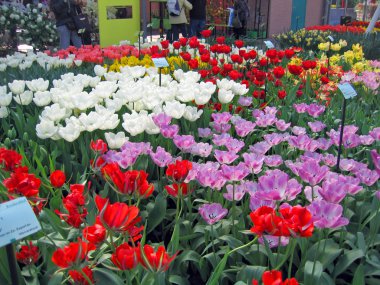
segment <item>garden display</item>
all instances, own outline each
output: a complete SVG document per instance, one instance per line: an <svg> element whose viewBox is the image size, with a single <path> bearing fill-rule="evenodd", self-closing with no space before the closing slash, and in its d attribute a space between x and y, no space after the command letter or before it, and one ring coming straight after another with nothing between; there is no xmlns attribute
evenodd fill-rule
<svg viewBox="0 0 380 285"><path fill-rule="evenodd" d="M351 44L335 35L333 41L321 38L312 53L296 45L275 49L248 47L242 39L228 45L224 37L211 38L211 30L202 31L203 39L183 38L172 44L166 41L144 44L140 51L136 46L124 45L105 48L94 46L74 47L54 53L16 53L0 59L0 196L2 202L25 196L40 222L41 230L13 244L16 251L19 284L185 284L289 284L380 284L380 187L380 114L379 109L380 63L377 59L367 60L361 44ZM0 284L12 284L6 253L3 247L0 251ZM356 93L350 98L342 93L344 83L352 85ZM169 67L156 68L153 59L165 57Z"/></svg>

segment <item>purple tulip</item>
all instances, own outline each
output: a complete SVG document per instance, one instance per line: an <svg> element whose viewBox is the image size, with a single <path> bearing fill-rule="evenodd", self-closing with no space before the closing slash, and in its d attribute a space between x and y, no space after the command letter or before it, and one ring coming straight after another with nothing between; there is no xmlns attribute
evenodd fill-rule
<svg viewBox="0 0 380 285"><path fill-rule="evenodd" d="M355 169L356 163L357 162L353 159L343 159L345 158L341 159L340 164L340 169L344 171L350 171L354 169Z"/></svg>
<svg viewBox="0 0 380 285"><path fill-rule="evenodd" d="M364 145L370 145L374 143L375 141L375 140L372 136L368 135L363 135L359 136L361 144Z"/></svg>
<svg viewBox="0 0 380 285"><path fill-rule="evenodd" d="M232 181L238 181L242 180L247 176L251 173L250 172L248 168L245 164L241 162L236 166L230 166L223 164L221 167L221 168L223 175L227 180Z"/></svg>
<svg viewBox="0 0 380 285"><path fill-rule="evenodd" d="M250 106L252 103L253 98L251 97L240 96L238 100L238 104L245 107Z"/></svg>
<svg viewBox="0 0 380 285"><path fill-rule="evenodd" d="M211 204L205 204L199 207L199 213L206 222L210 225L214 224L225 217L228 213L228 210L222 207L222 205L218 203L213 203Z"/></svg>
<svg viewBox="0 0 380 285"><path fill-rule="evenodd" d="M324 150L328 150L332 145L333 144L331 140L330 139L322 138L318 138L317 141L319 145L318 148Z"/></svg>
<svg viewBox="0 0 380 285"><path fill-rule="evenodd" d="M159 146L158 146L155 153L154 152L150 152L149 154L154 163L160 167L165 167L173 161L173 159L170 153L165 151L165 149Z"/></svg>
<svg viewBox="0 0 380 285"><path fill-rule="evenodd" d="M198 133L199 137L206 138L211 136L212 134L212 132L210 128L198 128Z"/></svg>
<svg viewBox="0 0 380 285"><path fill-rule="evenodd" d="M235 200L236 201L240 201L244 196L246 192L246 187L245 189L244 185L230 185L230 184L226 186L227 193L224 193L223 196L226 200L231 201ZM234 188L235 186L235 190Z"/></svg>
<svg viewBox="0 0 380 285"><path fill-rule="evenodd" d="M292 129L293 134L297 135L297 136L306 134L306 129L302 127L296 126L295 125Z"/></svg>
<svg viewBox="0 0 380 285"><path fill-rule="evenodd" d="M269 247L270 248L274 248L280 246L287 246L289 242L289 237L283 236L279 237L281 236L266 235L262 235L264 236L259 237L258 242L263 245L265 245L264 238L267 243L268 243Z"/></svg>
<svg viewBox="0 0 380 285"><path fill-rule="evenodd" d="M325 127L326 129L326 125L319 121L314 121L316 122L308 122L308 125L312 131L313 132L321 132Z"/></svg>
<svg viewBox="0 0 380 285"><path fill-rule="evenodd" d="M284 172L280 170L276 169L277 170L268 170L265 175L261 176L258 181L258 190L255 194L255 197L260 199L267 200L286 200L290 201L295 199L297 195L301 192L302 186L294 179L289 180L289 176Z"/></svg>
<svg viewBox="0 0 380 285"><path fill-rule="evenodd" d="M322 200L318 201L313 201L307 208L311 213L313 217L313 221L314 225L318 228L331 228L329 229L341 227L347 225L349 222L348 218L342 217L343 212L343 208L341 205L332 203Z"/></svg>
<svg viewBox="0 0 380 285"><path fill-rule="evenodd" d="M179 126L177 125L167 125L169 126L164 126L161 128L160 129L161 134L166 138L173 138L178 134L179 130Z"/></svg>
<svg viewBox="0 0 380 285"><path fill-rule="evenodd" d="M324 165L325 166L320 166L318 162L318 161L311 159L304 162L297 164L298 171L298 174L302 180L308 183L313 186L317 184L322 181L329 171L329 167Z"/></svg>
<svg viewBox="0 0 380 285"><path fill-rule="evenodd" d="M222 113L212 113L211 116L213 120L214 123L221 124L227 124L230 120L232 117L232 115L228 112L224 112Z"/></svg>
<svg viewBox="0 0 380 285"><path fill-rule="evenodd" d="M265 141L263 141L261 142L255 143L255 144L249 147L249 149L251 152L263 155L270 149L271 149L271 145Z"/></svg>
<svg viewBox="0 0 380 285"><path fill-rule="evenodd" d="M273 208L277 207L276 206L276 201L272 200L265 200L257 198L256 197L254 193L250 198L250 202L249 206L251 211L254 211L263 206L267 206ZM257 183L256 184L257 186Z"/></svg>
<svg viewBox="0 0 380 285"><path fill-rule="evenodd" d="M182 151L183 151L187 152L191 150L191 148L195 143L194 137L191 135L175 135L173 139L174 144Z"/></svg>
<svg viewBox="0 0 380 285"><path fill-rule="evenodd" d="M371 155L371 156L375 169L380 176L380 154L374 149L370 151Z"/></svg>
<svg viewBox="0 0 380 285"><path fill-rule="evenodd" d="M298 104L293 104L293 106L296 112L299 113L305 113L307 111L308 107L309 106L305 103L302 103Z"/></svg>
<svg viewBox="0 0 380 285"><path fill-rule="evenodd" d="M213 148L213 146L207 143L195 143L191 148L190 153L194 154L192 155L197 155L201 157L207 157L210 155Z"/></svg>
<svg viewBox="0 0 380 285"><path fill-rule="evenodd" d="M280 131L284 131L290 127L291 123L287 123L283 120L282 119L277 121L276 122L276 128Z"/></svg>
<svg viewBox="0 0 380 285"><path fill-rule="evenodd" d="M212 125L215 131L215 132L220 133L227 133L231 128L231 124L225 124L215 123L214 121L213 125Z"/></svg>
<svg viewBox="0 0 380 285"><path fill-rule="evenodd" d="M229 164L236 160L239 156L234 152L233 151L229 151L215 150L214 152L214 156L217 160L219 163L224 164Z"/></svg>
<svg viewBox="0 0 380 285"><path fill-rule="evenodd" d="M355 172L355 176L359 178L363 184L368 185L366 186L371 186L376 183L380 176L380 174L376 171L378 170L371 170L367 168L363 168L358 171Z"/></svg>
<svg viewBox="0 0 380 285"><path fill-rule="evenodd" d="M227 134L219 134L221 135L214 134L212 139L213 143L217 146L224 146L228 144L231 140L232 139L231 135Z"/></svg>
<svg viewBox="0 0 380 285"><path fill-rule="evenodd" d="M375 128L369 132L369 135L373 137L375 140L379 141L380 139L380 127L376 127L378 128Z"/></svg>
<svg viewBox="0 0 380 285"><path fill-rule="evenodd" d="M165 127L163 126L168 126L170 124L172 117L171 117L164 113L160 113L160 114L153 115L152 118L153 122L160 128Z"/></svg>
<svg viewBox="0 0 380 285"><path fill-rule="evenodd" d="M267 143L272 146L278 145L279 144L284 141L284 136L283 134L275 133L271 133L273 134L268 134L264 135L264 138Z"/></svg>
<svg viewBox="0 0 380 285"><path fill-rule="evenodd" d="M264 155L253 153L244 153L242 156L247 167L250 169L251 173L257 174L261 172L262 170L262 168L265 157Z"/></svg>
<svg viewBox="0 0 380 285"><path fill-rule="evenodd" d="M283 163L283 160L281 156L279 155L273 155L269 156L266 156L264 161L267 166L272 167L277 167Z"/></svg>
<svg viewBox="0 0 380 285"><path fill-rule="evenodd" d="M306 186L304 190L304 193L306 198L309 202L321 200L323 199L319 192L320 192L321 187L320 186L316 186L310 187L311 186Z"/></svg>
<svg viewBox="0 0 380 285"><path fill-rule="evenodd" d="M333 156L335 155L330 154L326 154L323 159L323 162L327 165L331 167L336 166L337 162L337 157Z"/></svg>
<svg viewBox="0 0 380 285"><path fill-rule="evenodd" d="M245 143L244 142L237 139L231 139L227 145L226 143L226 148L230 151L232 151L236 153L240 151L245 145Z"/></svg>
<svg viewBox="0 0 380 285"><path fill-rule="evenodd" d="M306 110L309 115L315 118L316 118L322 114L325 110L325 106L313 103L309 105Z"/></svg>
<svg viewBox="0 0 380 285"><path fill-rule="evenodd" d="M235 125L235 130L237 135L241 137L245 137L246 136L253 131L256 125L256 124L250 121L245 120L241 119L243 120L239 120Z"/></svg>

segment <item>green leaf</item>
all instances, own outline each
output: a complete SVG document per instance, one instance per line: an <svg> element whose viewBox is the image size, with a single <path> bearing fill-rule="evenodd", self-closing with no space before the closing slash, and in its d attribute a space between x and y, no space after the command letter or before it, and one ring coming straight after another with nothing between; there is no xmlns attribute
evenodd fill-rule
<svg viewBox="0 0 380 285"><path fill-rule="evenodd" d="M354 274L354 278L353 279L352 284L357 285L365 285L364 271L364 267L363 264L360 264L356 269Z"/></svg>
<svg viewBox="0 0 380 285"><path fill-rule="evenodd" d="M188 285L190 284L189 282L186 278L176 275L171 275L170 277L169 275L169 280L170 284L184 285Z"/></svg>
<svg viewBox="0 0 380 285"><path fill-rule="evenodd" d="M115 273L109 270L101 268L95 268L93 269L94 275L94 279L96 284L124 284L123 280Z"/></svg>
<svg viewBox="0 0 380 285"><path fill-rule="evenodd" d="M341 253L343 249L340 249L338 244L336 243L331 239L326 239L320 241L316 243L307 251L306 256L306 260L318 260L322 264L324 269L328 267Z"/></svg>
<svg viewBox="0 0 380 285"><path fill-rule="evenodd" d="M206 284L207 285L217 285L220 277L221 276L226 265L228 260L229 254L225 254L223 258L219 263L213 272L208 281Z"/></svg>
<svg viewBox="0 0 380 285"><path fill-rule="evenodd" d="M304 284L311 285L319 285L320 283L320 279L323 271L323 267L321 263L319 261L311 262L313 261L308 261L305 263L304 274Z"/></svg>
<svg viewBox="0 0 380 285"><path fill-rule="evenodd" d="M263 272L267 270L267 268L262 266L245 266L238 272L236 280L241 280L248 283L244 283L249 285L252 280L253 279L260 280L263 273Z"/></svg>
<svg viewBox="0 0 380 285"><path fill-rule="evenodd" d="M364 257L364 252L360 249L352 249L354 250L346 251L344 254L338 261L337 265L335 266L334 273L334 278L335 278L340 274L346 270L354 261L360 258Z"/></svg>
<svg viewBox="0 0 380 285"><path fill-rule="evenodd" d="M158 194L154 203L154 207L153 208L149 213L148 217L147 232L148 233L152 232L164 219L166 214L167 207L167 203L166 199L162 193Z"/></svg>
<svg viewBox="0 0 380 285"><path fill-rule="evenodd" d="M61 285L62 280L63 276L63 272L55 272L53 275L52 274L48 283L48 285Z"/></svg>

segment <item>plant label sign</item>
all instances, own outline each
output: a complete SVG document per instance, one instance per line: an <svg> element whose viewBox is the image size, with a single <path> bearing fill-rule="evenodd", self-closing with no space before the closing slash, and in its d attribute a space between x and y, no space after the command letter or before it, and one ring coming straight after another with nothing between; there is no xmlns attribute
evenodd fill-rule
<svg viewBox="0 0 380 285"><path fill-rule="evenodd" d="M357 93L353 87L350 83L344 83L342 84L338 84L338 87L343 94L343 95L345 99L349 99L353 98L357 96Z"/></svg>
<svg viewBox="0 0 380 285"><path fill-rule="evenodd" d="M328 39L332 42L334 42L334 38L332 36L328 36Z"/></svg>
<svg viewBox="0 0 380 285"><path fill-rule="evenodd" d="M166 59L167 58L161 57L163 58L152 58L153 64L154 62L155 67L160 68L168 67L169 65Z"/></svg>
<svg viewBox="0 0 380 285"><path fill-rule="evenodd" d="M16 199L0 204L0 247L7 245L32 234L38 232L41 228L37 218L34 213L26 198L25 197L21 197Z"/></svg>
<svg viewBox="0 0 380 285"><path fill-rule="evenodd" d="M268 40L269 41L264 41L264 42L268 49L274 48L275 47L273 43L272 42Z"/></svg>

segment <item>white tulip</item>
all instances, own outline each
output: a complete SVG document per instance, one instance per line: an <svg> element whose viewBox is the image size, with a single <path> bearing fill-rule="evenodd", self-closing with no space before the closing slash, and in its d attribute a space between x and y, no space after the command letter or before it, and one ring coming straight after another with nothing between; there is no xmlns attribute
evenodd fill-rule
<svg viewBox="0 0 380 285"><path fill-rule="evenodd" d="M221 80L217 79L217 85L219 89L223 89L228 90L232 89L232 85L233 86L235 82L233 80L229 80L225 78L224 78Z"/></svg>
<svg viewBox="0 0 380 285"><path fill-rule="evenodd" d="M212 95L210 93L204 92L204 91L202 88L200 93L196 94L195 99L195 103L198 105L202 105L207 104L210 100Z"/></svg>
<svg viewBox="0 0 380 285"><path fill-rule="evenodd" d="M124 114L123 117L123 123L122 125L125 130L130 133L131 136L134 136L144 132L146 126L147 120L147 112L143 110L139 113L138 113L133 110L131 114Z"/></svg>
<svg viewBox="0 0 380 285"><path fill-rule="evenodd" d="M165 113L173 118L178 119L180 119L183 115L185 111L186 105L181 103L177 101L169 101L164 104L163 109Z"/></svg>
<svg viewBox="0 0 380 285"><path fill-rule="evenodd" d="M100 81L102 79L99 77L91 77L89 84L90 87L95 88Z"/></svg>
<svg viewBox="0 0 380 285"><path fill-rule="evenodd" d="M77 126L72 123L70 123L65 126L66 127L59 127L58 132L59 135L65 140L69 142L72 142L78 138L80 134L80 131Z"/></svg>
<svg viewBox="0 0 380 285"><path fill-rule="evenodd" d="M6 70L7 66L5 63L1 63L0 66L0 72L4 72Z"/></svg>
<svg viewBox="0 0 380 285"><path fill-rule="evenodd" d="M58 132L58 127L54 125L54 122L46 119L41 119L40 124L39 122L36 126L36 133L39 138L44 139L50 138L57 134Z"/></svg>
<svg viewBox="0 0 380 285"><path fill-rule="evenodd" d="M105 118L101 123L99 127L100 130L110 130L114 129L119 125L120 121L117 114L112 114L112 115L105 117L100 117L102 121L102 118Z"/></svg>
<svg viewBox="0 0 380 285"><path fill-rule="evenodd" d="M94 67L94 71L96 75L96 76L101 77L107 72L107 69L99 65L97 65Z"/></svg>
<svg viewBox="0 0 380 285"><path fill-rule="evenodd" d="M107 72L109 73L105 73L104 76L107 81L110 81L115 82L119 80L121 74L117 72Z"/></svg>
<svg viewBox="0 0 380 285"><path fill-rule="evenodd" d="M9 92L9 93L0 94L0 106L2 107L10 105L10 104L12 100L12 93Z"/></svg>
<svg viewBox="0 0 380 285"><path fill-rule="evenodd" d="M23 80L15 80L11 83L8 83L8 86L13 94L17 95L23 93L25 89L25 81Z"/></svg>
<svg viewBox="0 0 380 285"><path fill-rule="evenodd" d="M4 118L8 117L9 113L8 108L4 106L1 106L0 109L0 118Z"/></svg>
<svg viewBox="0 0 380 285"><path fill-rule="evenodd" d="M186 81L188 83L195 83L199 81L201 77L201 75L197 72L193 71L189 71L184 74L183 81Z"/></svg>
<svg viewBox="0 0 380 285"><path fill-rule="evenodd" d="M30 90L34 92L39 91L45 91L47 90L49 86L49 82L48 80L44 80L41 78L30 81L26 81L26 84L29 89Z"/></svg>
<svg viewBox="0 0 380 285"><path fill-rule="evenodd" d="M180 83L180 84L177 91L176 99L182 102L189 102L193 101L196 94L195 93L197 90L199 93L199 90L195 89L195 88L194 84L190 83Z"/></svg>
<svg viewBox="0 0 380 285"><path fill-rule="evenodd" d="M232 100L234 96L234 93L230 90L220 89L218 92L218 97L219 101L223 104L230 103Z"/></svg>
<svg viewBox="0 0 380 285"><path fill-rule="evenodd" d="M79 117L79 121L81 122L84 127L86 131L91 132L99 128L103 122L102 123L102 119L97 112L92 111L88 114L82 113Z"/></svg>
<svg viewBox="0 0 380 285"><path fill-rule="evenodd" d="M74 60L74 64L79 67L80 66L81 66L83 61L81 60Z"/></svg>
<svg viewBox="0 0 380 285"><path fill-rule="evenodd" d="M235 95L245 95L249 90L250 89L246 88L246 85L238 83L235 82L232 87L232 91L233 91Z"/></svg>
<svg viewBox="0 0 380 285"><path fill-rule="evenodd" d="M37 106L41 106L40 107L49 105L51 102L51 95L49 91L38 91L34 93L33 103L34 102Z"/></svg>
<svg viewBox="0 0 380 285"><path fill-rule="evenodd" d="M132 111L133 110L137 112L141 112L139 111L145 110L146 107L145 106L142 100L139 100L139 101L128 103L126 105L128 109Z"/></svg>
<svg viewBox="0 0 380 285"><path fill-rule="evenodd" d="M203 113L203 110L198 110L198 108L196 107L187 106L184 113L183 117L188 120L193 122L200 118Z"/></svg>
<svg viewBox="0 0 380 285"><path fill-rule="evenodd" d="M33 98L33 92L28 90L20 94L14 96L14 100L17 101L15 102L21 105L28 105L32 102Z"/></svg>
<svg viewBox="0 0 380 285"><path fill-rule="evenodd" d="M105 134L105 138L110 149L118 149L128 141L129 139L130 138L126 137L124 132L119 132L116 134L110 132L106 132Z"/></svg>
<svg viewBox="0 0 380 285"><path fill-rule="evenodd" d="M154 122L152 118L152 115L154 114L149 114L147 118L145 129L145 132L148 134L156 134L160 133L160 129Z"/></svg>
<svg viewBox="0 0 380 285"><path fill-rule="evenodd" d="M216 88L216 85L212 84L214 83L208 82L200 82L199 86L200 86L201 93L204 92L209 93L211 95L215 92Z"/></svg>
<svg viewBox="0 0 380 285"><path fill-rule="evenodd" d="M67 110L66 108L62 108L59 104L55 103L54 105L48 106L45 107L41 114L42 117L52 121L57 122L69 116L70 116L71 111Z"/></svg>
<svg viewBox="0 0 380 285"><path fill-rule="evenodd" d="M74 96L71 96L72 98L73 107L82 111L84 111L95 106L98 101L97 97L92 94L93 93L88 94L87 92L83 92L76 94L71 94Z"/></svg>
<svg viewBox="0 0 380 285"><path fill-rule="evenodd" d="M105 104L108 109L111 109L115 111L116 112L120 111L120 110L124 104L125 105L121 99L115 98L114 99L106 98L105 100Z"/></svg>

